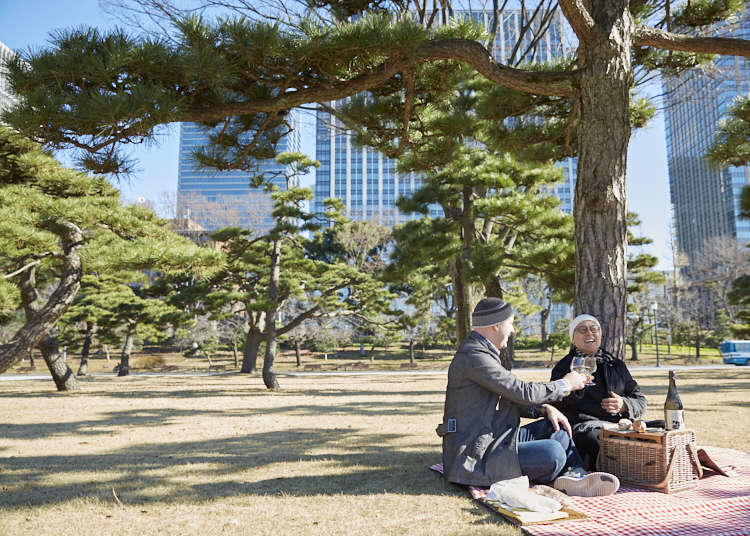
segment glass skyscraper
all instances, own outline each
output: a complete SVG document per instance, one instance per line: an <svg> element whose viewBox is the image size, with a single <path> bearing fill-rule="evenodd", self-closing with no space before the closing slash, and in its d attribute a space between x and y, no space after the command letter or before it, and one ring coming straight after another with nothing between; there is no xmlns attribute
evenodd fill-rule
<svg viewBox="0 0 750 536"><path fill-rule="evenodd" d="M201 125L193 123L182 123L180 127L180 135L177 198L178 210L178 218L187 218L197 223L205 229L212 230L227 226L236 226L251 229L261 234L274 225L270 215L272 207L269 193L250 187L250 181L254 175L263 174L281 190L286 189L286 181L282 173L290 171L273 160L258 160L258 168L252 172L243 170L219 171L208 169L200 169L196 164L193 153L208 143L208 131ZM279 141L278 152L300 151L299 121L297 112L292 111L287 119L293 130Z"/></svg>
<svg viewBox="0 0 750 536"><path fill-rule="evenodd" d="M713 168L704 157L716 137L715 131L721 119L725 117L735 97L747 94L749 88L748 79L750 73L748 59L732 56L718 56L715 62L716 69L704 73L696 69L678 78L664 77L666 142L670 190L677 246L690 260L706 245L707 241L719 237L731 237L743 244L750 241L750 223L739 219L739 195L743 186L750 183L748 166ZM750 38L750 13L746 11L737 22L716 28L715 34L724 37Z"/></svg>
<svg viewBox="0 0 750 536"><path fill-rule="evenodd" d="M7 61L15 57L16 55L12 50L0 41L0 112L1 112L17 102L17 98L11 93L4 66Z"/></svg>
<svg viewBox="0 0 750 536"><path fill-rule="evenodd" d="M355 146L352 142L352 136L339 121L328 112L318 111L316 125L316 159L322 164L316 171L313 211L320 214L324 211L323 199L335 197L343 200L347 216L355 220L367 220L386 225L393 225L421 215L418 214L400 214L395 204L399 197L412 195L422 184L422 178L414 173L404 174L396 172L396 163L373 149ZM567 49L563 41L564 29L564 19L558 11L541 38L534 45L532 32L526 33L520 45L516 46L523 22L521 12L516 10L504 10L498 21L498 29L493 48L494 58L506 64L512 57L534 62L550 61L563 55ZM572 194L575 182L576 159L568 159L560 164L566 172L565 181L548 189L561 199L561 208L567 212L572 212ZM456 12L456 16L470 17L489 28L492 22L491 13L485 10ZM436 218L443 215L439 206L431 206L429 215Z"/></svg>

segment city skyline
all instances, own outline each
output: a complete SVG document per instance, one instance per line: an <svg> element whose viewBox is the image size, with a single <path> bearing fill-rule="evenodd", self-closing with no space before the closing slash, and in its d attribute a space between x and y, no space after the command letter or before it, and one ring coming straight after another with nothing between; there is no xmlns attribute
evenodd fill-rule
<svg viewBox="0 0 750 536"><path fill-rule="evenodd" d="M627 182L628 209L638 213L642 221L639 234L654 238L654 244L644 249L660 258L659 269L669 269L672 264L670 245L668 236L669 218L666 159L663 117L658 115L649 128L633 133L629 150ZM116 24L113 18L102 11L96 0L85 0L69 5L49 0L10 0L0 4L0 40L14 50L34 49L46 45L50 31L85 25L110 28ZM176 192L178 167L179 132L177 124L159 130L159 146L137 146L132 155L139 159L140 169L130 181L117 184L126 200L135 200L141 197L155 201L162 192ZM301 151L311 157L315 157L315 119L312 113L302 113ZM313 187L313 176L302 178L302 186Z"/></svg>
<svg viewBox="0 0 750 536"><path fill-rule="evenodd" d="M717 237L731 237L743 244L750 242L750 222L739 218L739 201L742 187L750 183L750 170L749 166L731 167L712 166L704 157L716 138L715 128L726 115L735 97L746 94L750 86L750 70L743 59L732 56L718 56L714 61L712 70L707 73L697 70L677 78L664 78L666 107L665 126L671 198L673 207L677 242L680 251L685 253L692 263ZM750 18L747 11L737 23L716 30L716 34L745 38L750 34Z"/></svg>

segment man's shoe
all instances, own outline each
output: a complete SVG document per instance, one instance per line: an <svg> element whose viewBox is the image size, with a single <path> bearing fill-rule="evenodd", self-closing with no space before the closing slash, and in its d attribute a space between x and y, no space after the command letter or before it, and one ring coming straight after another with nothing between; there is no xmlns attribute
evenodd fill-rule
<svg viewBox="0 0 750 536"><path fill-rule="evenodd" d="M577 468L575 469L569 469L554 481L553 487L571 496L593 497L600 496L604 496L613 494L618 490L620 485L619 480L616 476L608 473L598 472L588 473L582 469Z"/></svg>

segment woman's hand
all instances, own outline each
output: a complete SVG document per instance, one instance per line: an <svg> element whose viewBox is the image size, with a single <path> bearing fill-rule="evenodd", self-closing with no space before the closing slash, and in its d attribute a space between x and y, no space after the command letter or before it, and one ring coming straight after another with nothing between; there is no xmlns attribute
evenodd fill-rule
<svg viewBox="0 0 750 536"><path fill-rule="evenodd" d="M566 430L569 436L572 437L572 430L568 420L563 413L553 406L547 404L543 404L540 409L545 415L547 419L551 422L555 431L558 431L561 427Z"/></svg>
<svg viewBox="0 0 750 536"><path fill-rule="evenodd" d="M602 399L601 406L603 410L610 414L615 415L619 413L622 413L626 406L622 397L615 393L610 390L610 397Z"/></svg>

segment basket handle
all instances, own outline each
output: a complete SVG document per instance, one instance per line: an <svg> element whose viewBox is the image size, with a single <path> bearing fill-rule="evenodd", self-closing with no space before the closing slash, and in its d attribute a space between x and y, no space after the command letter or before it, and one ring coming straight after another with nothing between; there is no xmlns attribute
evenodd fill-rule
<svg viewBox="0 0 750 536"><path fill-rule="evenodd" d="M674 470L674 465L677 458L676 451L680 446L675 446L671 451L671 458L664 479L657 483L653 483L640 480L628 479L627 482L640 487L661 490L667 489L671 480ZM698 479L702 478L702 470L695 447L691 444L688 444L681 447L685 448L689 454L692 463L696 468L698 475Z"/></svg>
<svg viewBox="0 0 750 536"><path fill-rule="evenodd" d="M696 448L692 443L688 443L687 446L688 451L692 463L695 468L698 475L698 479L703 478L703 469L701 464L699 460Z"/></svg>

